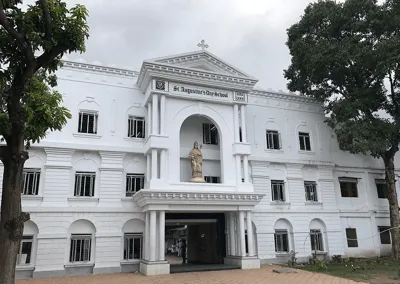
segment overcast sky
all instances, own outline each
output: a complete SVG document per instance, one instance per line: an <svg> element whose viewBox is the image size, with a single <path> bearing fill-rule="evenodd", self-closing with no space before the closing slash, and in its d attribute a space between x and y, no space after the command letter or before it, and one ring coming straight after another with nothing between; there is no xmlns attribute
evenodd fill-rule
<svg viewBox="0 0 400 284"><path fill-rule="evenodd" d="M143 60L158 57L198 50L197 45L203 38L209 46L208 50L224 60L259 79L258 87L286 90L286 81L283 75L283 69L287 68L290 61L289 53L285 44L286 40L286 29L299 20L304 9L311 0L112 0L66 0L70 6L78 2L85 5L89 11L90 38L87 44L87 53L82 55L68 55L70 59L84 58L88 63L97 62L122 68L127 68L139 71Z"/></svg>

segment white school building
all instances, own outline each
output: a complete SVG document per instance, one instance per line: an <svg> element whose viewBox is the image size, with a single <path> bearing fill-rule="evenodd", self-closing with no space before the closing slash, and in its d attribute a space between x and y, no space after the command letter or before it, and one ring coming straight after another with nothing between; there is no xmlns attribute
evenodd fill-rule
<svg viewBox="0 0 400 284"><path fill-rule="evenodd" d="M299 261L308 261L314 251L319 257L328 259L335 255L346 257L373 257L390 253L389 210L384 191L384 172L382 160L340 151L333 132L324 122L325 117L321 106L311 98L257 88L257 79L204 50L145 60L138 71L121 69L80 62L65 61L62 69L58 71L58 88L72 117L61 132L48 133L47 138L29 149L30 157L25 165L22 198L23 211L31 213L31 220L26 222L17 264L17 277L52 277L81 274L139 271L146 275L167 274L180 264L172 263L177 244L176 236L186 240L186 265L227 265L243 269L256 268L268 263L287 263L293 250ZM192 183L189 154L196 140L203 155L203 176L207 183Z"/></svg>

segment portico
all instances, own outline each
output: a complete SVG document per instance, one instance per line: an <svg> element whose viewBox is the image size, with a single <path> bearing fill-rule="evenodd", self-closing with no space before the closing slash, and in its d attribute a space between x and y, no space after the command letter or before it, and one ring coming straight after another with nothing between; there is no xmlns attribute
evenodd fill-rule
<svg viewBox="0 0 400 284"><path fill-rule="evenodd" d="M148 275L169 274L169 263L165 261L165 212L184 213L215 212L224 213L227 226L225 232L227 239L225 250L226 256L223 263L237 266L243 269L260 268L260 261L257 257L255 251L255 236L253 230L252 216L251 212L256 204L260 202L263 196L262 194L246 193L213 193L209 192L195 193L172 191L162 191L148 190L144 189L136 194L134 197L135 202L140 206L145 213L146 221L144 239L144 258L140 265L140 269L141 273ZM246 238L247 240L247 251L246 248Z"/></svg>

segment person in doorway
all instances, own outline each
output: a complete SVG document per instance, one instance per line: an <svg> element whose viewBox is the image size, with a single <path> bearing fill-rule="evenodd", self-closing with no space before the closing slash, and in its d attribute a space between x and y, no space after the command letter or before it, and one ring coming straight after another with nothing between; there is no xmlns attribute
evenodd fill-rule
<svg viewBox="0 0 400 284"><path fill-rule="evenodd" d="M181 249L182 263L185 264L186 262L186 240L184 239L182 239Z"/></svg>

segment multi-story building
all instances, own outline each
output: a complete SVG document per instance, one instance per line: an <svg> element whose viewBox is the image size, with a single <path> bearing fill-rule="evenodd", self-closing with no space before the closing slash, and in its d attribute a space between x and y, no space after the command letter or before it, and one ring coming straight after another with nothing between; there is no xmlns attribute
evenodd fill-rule
<svg viewBox="0 0 400 284"><path fill-rule="evenodd" d="M22 193L23 210L31 213L31 220L26 223L17 265L17 277L41 277L93 273L139 271L148 275L169 273L173 268L166 257L166 228L186 225L187 257L189 263L227 264L243 268L258 268L260 264L287 262L293 250L299 261L307 261L312 253L328 258L334 255L370 257L390 253L390 246L388 202L385 198L383 165L380 160L340 151L334 135L324 122L325 117L321 106L310 98L279 92L257 89L256 79L204 50L144 61L139 72L65 60L64 66L58 73L58 90L62 93L65 106L72 112L72 117L62 131L49 133L46 139L32 146L29 159L25 165ZM189 154L196 140L203 155L203 173L206 183L192 183Z"/></svg>

